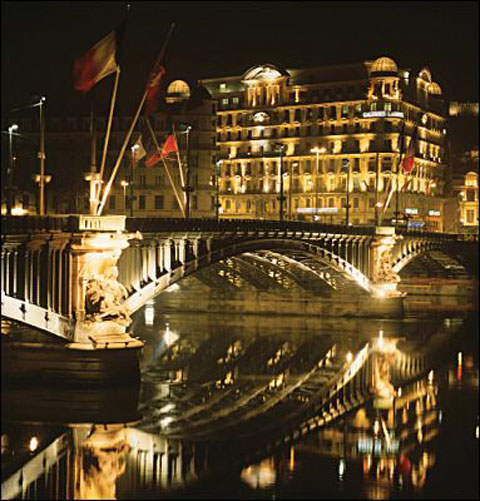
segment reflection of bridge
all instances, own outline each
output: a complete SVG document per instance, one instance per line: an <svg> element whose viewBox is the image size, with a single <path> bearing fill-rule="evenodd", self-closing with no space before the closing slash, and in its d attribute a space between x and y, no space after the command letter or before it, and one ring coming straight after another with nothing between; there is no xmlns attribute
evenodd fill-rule
<svg viewBox="0 0 480 501"><path fill-rule="evenodd" d="M343 363L345 353L339 353L335 347L328 349L326 343L319 352L323 353L321 359L305 372L301 381L293 377L294 384L280 382L277 374L267 386L273 391L268 399L257 403L257 411L247 408L248 423L256 432L246 449L234 447L235 455L225 460L225 446L218 446L172 437L173 426L165 425L166 408L163 414L153 411L161 431L149 432L149 419L143 419L141 423L98 425L70 424L53 442L43 438L41 429L35 434L35 427L29 424L27 441L33 454L24 464L2 481L2 499L45 497L51 499L114 499L119 491L141 493L160 488L168 490L185 487L198 479L232 466L244 466L250 461L263 457L287 444L292 445L315 428L322 428L355 409L367 404L376 393L380 382L376 367L389 352L388 339L379 338L359 351L353 358ZM420 380L405 388L401 399L397 398L392 412L399 414L413 402L421 402L415 409L434 405L431 382ZM411 379L424 374L427 367L423 362L410 363L403 354L397 358L404 378ZM269 426L271 411L276 405L285 419L279 419L275 426ZM2 438L2 454L9 454L9 437L6 433ZM367 422L365 433L383 433L372 422ZM291 357L294 363L301 361L297 354L306 355L301 346ZM407 436L418 432L416 428L406 430L405 440L400 436L407 446ZM26 421L31 422L28 416L32 410L24 409ZM218 428L218 415L211 431ZM212 396L212 408L219 400ZM225 354L233 355L228 346ZM422 427L427 442L427 429Z"/></svg>
<svg viewBox="0 0 480 501"><path fill-rule="evenodd" d="M60 216L56 217L2 217L2 316L46 331L68 340L95 346L104 341L113 345L132 342L125 330L130 314L140 308L150 299L175 282L212 264L231 258L237 260L249 276L282 273L298 279L300 273L331 287L335 287L335 277L340 277L366 293L379 298L398 298L397 286L400 270L417 257L432 249L456 256L474 246L475 242L467 242L454 235L402 232L386 227L355 227L329 226L303 222L180 220L156 219L126 219L122 216Z"/></svg>

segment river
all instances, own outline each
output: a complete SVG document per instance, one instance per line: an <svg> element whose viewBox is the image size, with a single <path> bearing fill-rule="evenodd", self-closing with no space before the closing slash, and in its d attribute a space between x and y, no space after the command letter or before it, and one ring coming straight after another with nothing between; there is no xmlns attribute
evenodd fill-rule
<svg viewBox="0 0 480 501"><path fill-rule="evenodd" d="M168 308L165 299L153 301L135 315L133 331L147 342L140 361L142 376L140 386L102 390L37 388L34 383L2 392L2 499L13 497L31 499L323 499L478 499L478 315L475 311L410 313L403 319L334 318L297 315L262 315L235 313L179 311L177 297L174 308ZM380 330L384 338L398 338L399 346L428 344L436 340L441 348L435 352L432 372L418 381L399 386L407 403L399 407L391 420L369 405L362 406L293 440L283 441L286 428L276 429L274 423L285 420L293 406L308 402L316 388L304 375L321 360L331 360L321 377L334 371L366 344L378 338ZM336 347L333 358L328 351L334 343Z"/></svg>

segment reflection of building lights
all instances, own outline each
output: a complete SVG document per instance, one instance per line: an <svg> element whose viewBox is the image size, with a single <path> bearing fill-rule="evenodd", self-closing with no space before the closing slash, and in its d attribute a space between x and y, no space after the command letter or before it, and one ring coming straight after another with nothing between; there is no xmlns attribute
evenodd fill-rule
<svg viewBox="0 0 480 501"><path fill-rule="evenodd" d="M32 437L29 442L29 448L30 452L33 452L38 448L39 442L37 437Z"/></svg>
<svg viewBox="0 0 480 501"><path fill-rule="evenodd" d="M351 363L353 358L353 354L350 352L348 352L346 356L347 362L350 363Z"/></svg>
<svg viewBox="0 0 480 501"><path fill-rule="evenodd" d="M170 331L169 325L167 322L164 336L164 340L168 347L169 346L176 342L179 338L178 334L172 331Z"/></svg>
<svg viewBox="0 0 480 501"><path fill-rule="evenodd" d="M377 343L378 347L380 350L384 348L383 331L384 330L379 330L379 335Z"/></svg>
<svg viewBox="0 0 480 501"><path fill-rule="evenodd" d="M397 396L400 397L401 397L402 393L402 388L400 388L402 387L398 388L397 392Z"/></svg>
<svg viewBox="0 0 480 501"><path fill-rule="evenodd" d="M434 376L434 372L435 371L431 370L428 375L428 382L431 384L433 382Z"/></svg>
<svg viewBox="0 0 480 501"><path fill-rule="evenodd" d="M377 418L374 423L374 425L373 429L374 435L378 435L380 428L380 424Z"/></svg>
<svg viewBox="0 0 480 501"><path fill-rule="evenodd" d="M475 433L476 439L479 439L479 425L478 426L477 424Z"/></svg>
<svg viewBox="0 0 480 501"><path fill-rule="evenodd" d="M458 364L458 365L462 365L462 354L460 351L457 356Z"/></svg>
<svg viewBox="0 0 480 501"><path fill-rule="evenodd" d="M345 460L343 458L339 460L338 471L339 480L343 480L344 474L345 474L346 466Z"/></svg>
<svg viewBox="0 0 480 501"><path fill-rule="evenodd" d="M153 300L151 300L146 302L144 317L146 327L147 326L153 326L154 324L155 311L154 309Z"/></svg>

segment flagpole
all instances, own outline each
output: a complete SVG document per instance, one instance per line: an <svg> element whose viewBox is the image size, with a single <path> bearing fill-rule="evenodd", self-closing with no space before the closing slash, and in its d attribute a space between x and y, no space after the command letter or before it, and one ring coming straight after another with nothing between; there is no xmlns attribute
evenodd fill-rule
<svg viewBox="0 0 480 501"><path fill-rule="evenodd" d="M162 157L162 160L168 177L173 189L176 198L182 212L183 217L186 218L186 214L182 202L174 185L174 182L164 157Z"/></svg>
<svg viewBox="0 0 480 501"><path fill-rule="evenodd" d="M103 179L103 175L106 159L106 155L107 153L113 118L118 86L120 73L120 67L117 65L116 76L110 106L109 116L103 150L100 170L99 177L101 183ZM95 200L95 210L98 203L97 197Z"/></svg>
<svg viewBox="0 0 480 501"><path fill-rule="evenodd" d="M152 137L153 141L158 153L160 154L163 161L166 172L174 193L183 215L185 218L185 211L183 205L179 196L172 177L167 164L165 160L161 154L161 149L159 145L149 118L150 117L146 117L146 122Z"/></svg>
<svg viewBox="0 0 480 501"><path fill-rule="evenodd" d="M185 181L181 159L178 147L178 142L176 137L174 125L172 125L172 129L175 140L177 144L177 148L176 152L178 163L179 170L180 174L180 178L182 189L182 191L185 187ZM184 191L184 199L184 203L186 203L186 191Z"/></svg>
<svg viewBox="0 0 480 501"><path fill-rule="evenodd" d="M130 126L130 128L126 136L110 178L105 188L101 203L98 209L97 215L100 216L101 214L107 198L110 192L112 184L119 167L129 141L146 99L149 87L150 80L145 87L144 93L138 107L134 118ZM176 23L172 23L159 56L155 62L153 68L157 67L157 64L162 58L164 54L169 40Z"/></svg>

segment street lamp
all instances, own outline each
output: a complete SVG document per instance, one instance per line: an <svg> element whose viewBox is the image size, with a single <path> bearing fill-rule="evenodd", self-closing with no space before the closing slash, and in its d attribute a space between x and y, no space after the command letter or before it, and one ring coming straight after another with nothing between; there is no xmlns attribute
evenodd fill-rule
<svg viewBox="0 0 480 501"><path fill-rule="evenodd" d="M315 211L315 213L317 208L318 192L318 187L319 165L319 154L323 154L327 151L325 147L320 147L316 146L310 150L311 152L316 154L316 164L315 185L315 204L314 202Z"/></svg>
<svg viewBox="0 0 480 501"><path fill-rule="evenodd" d="M343 162L343 168L346 169L346 222L346 226L350 225L349 224L349 211L350 205L349 201L350 185L350 163L348 159L344 159Z"/></svg>
<svg viewBox="0 0 480 501"><path fill-rule="evenodd" d="M217 166L216 173L215 181L216 193L216 200L215 204L216 214L216 220L218 223L219 219L219 210L221 205L219 201L219 179L220 175L221 167L223 163L223 160L218 160L216 163L216 168Z"/></svg>
<svg viewBox="0 0 480 501"><path fill-rule="evenodd" d="M193 127L190 123L180 123L185 127L186 141L186 160L185 177L186 177L185 181L186 185L183 189L186 193L186 205L185 209L186 213L186 219L190 219L190 195L193 190L190 184L190 133Z"/></svg>
<svg viewBox="0 0 480 501"><path fill-rule="evenodd" d="M13 173L14 167L13 144L13 131L18 130L18 124L13 124L8 128L9 138L9 155L8 180L8 194L6 202L6 211L7 215L11 215L14 201L13 198Z"/></svg>
<svg viewBox="0 0 480 501"><path fill-rule="evenodd" d="M128 185L129 187L129 182L125 180L122 180L121 183L120 183L123 188L124 194L124 210L126 211L127 207L126 200L127 202L127 198L126 191Z"/></svg>
<svg viewBox="0 0 480 501"><path fill-rule="evenodd" d="M133 200L134 202L133 189L134 171L136 164L136 151L141 147L137 144L134 144L131 148L131 166L130 181L129 185L130 187L129 191L130 205L130 217L133 217Z"/></svg>
<svg viewBox="0 0 480 501"><path fill-rule="evenodd" d="M45 157L44 118L44 114L43 107L46 100L46 96L41 96L38 104L39 108L40 128L40 150L38 154L38 158L40 159L40 166L39 189L40 194L39 199L39 209L40 215L45 215L45 186L46 182L44 168Z"/></svg>
<svg viewBox="0 0 480 501"><path fill-rule="evenodd" d="M283 221L284 213L284 191L283 168L283 157L286 145L282 143L274 143L275 147L276 147L280 154L280 194L279 198L280 204L280 221Z"/></svg>

